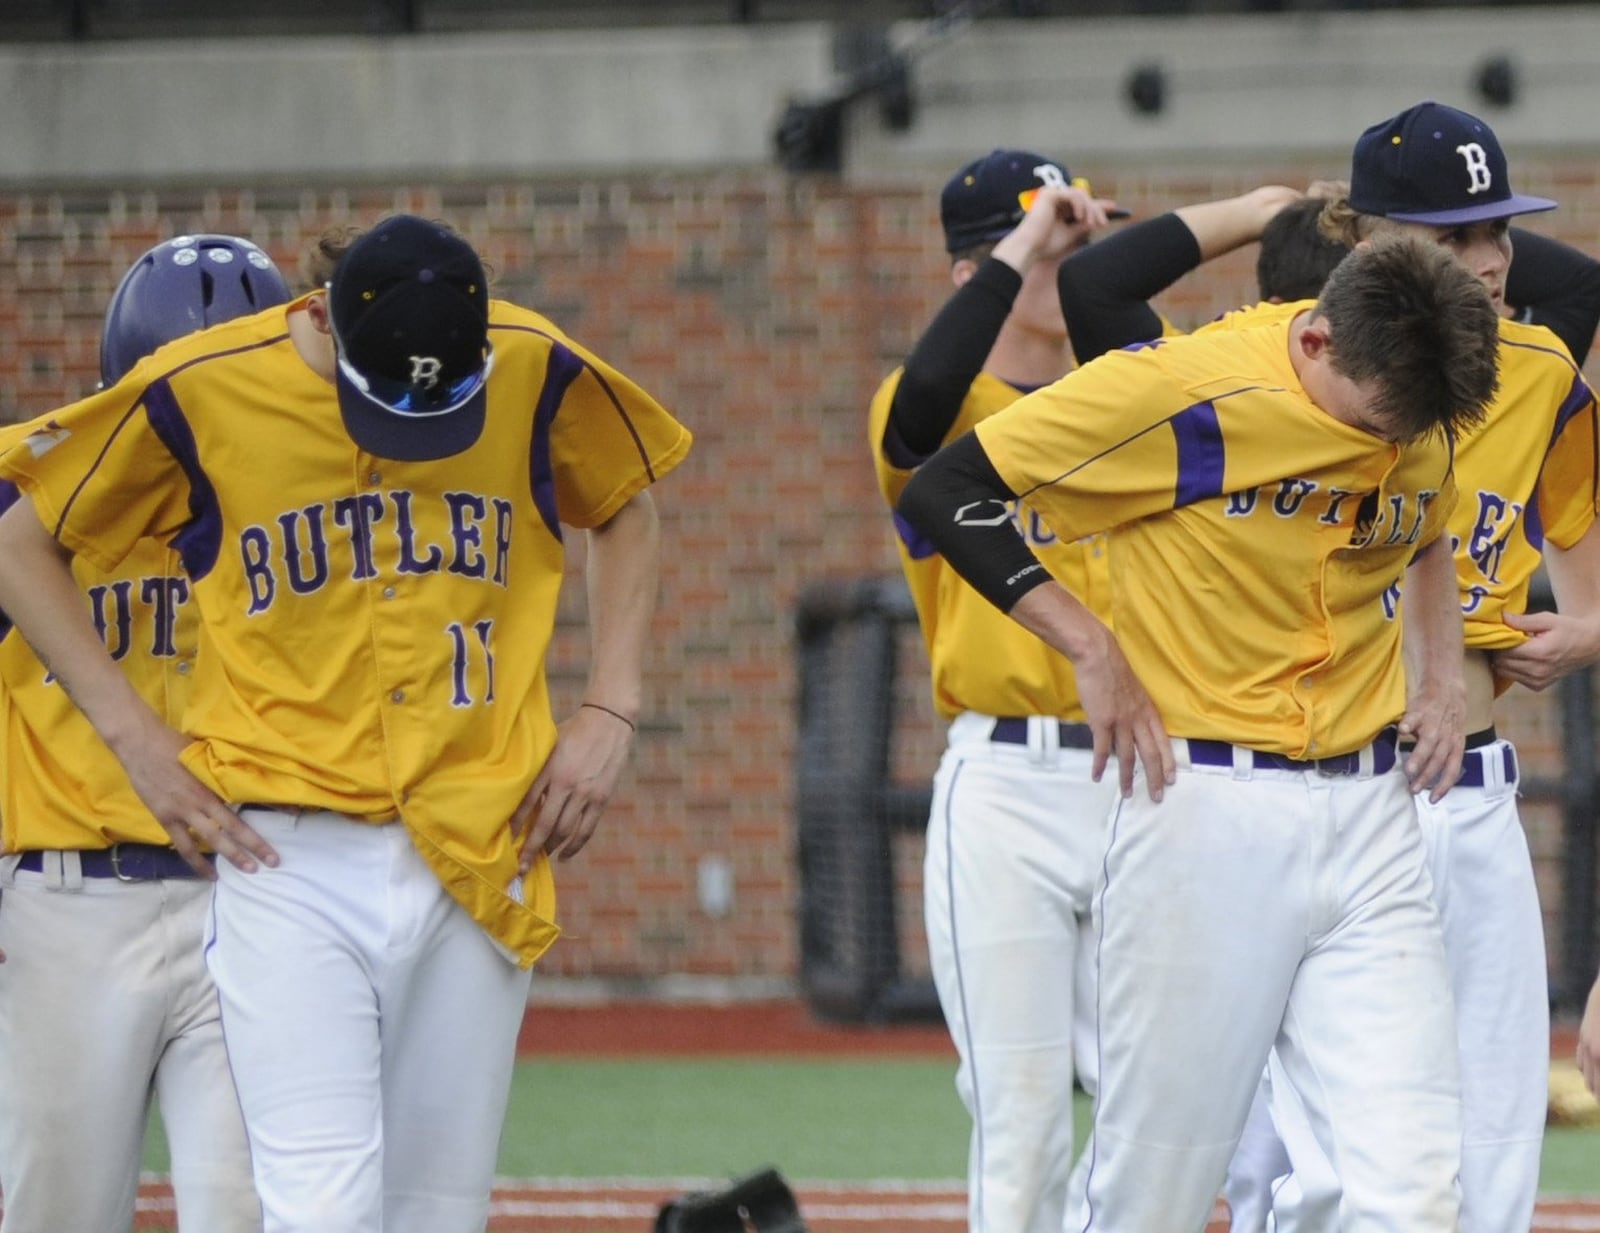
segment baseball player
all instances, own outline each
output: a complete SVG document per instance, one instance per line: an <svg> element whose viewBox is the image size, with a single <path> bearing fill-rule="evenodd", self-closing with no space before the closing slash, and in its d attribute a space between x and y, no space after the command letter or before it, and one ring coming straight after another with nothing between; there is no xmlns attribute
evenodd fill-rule
<svg viewBox="0 0 1600 1233"><path fill-rule="evenodd" d="M1488 125L1456 109L1425 103L1369 130L1357 145L1351 185L1336 198L1343 245L1388 231L1413 232L1454 252L1484 281L1493 301L1515 315L1500 328L1500 388L1483 425L1459 442L1455 463L1458 485L1473 498L1458 506L1451 525L1466 632L1466 673L1474 683L1465 776L1442 804L1419 796L1418 804L1432 860L1457 1006L1464 1103L1463 1229L1493 1231L1525 1228L1532 1218L1547 1097L1548 1027L1542 926L1526 843L1515 808L1515 750L1494 735L1492 703L1510 679L1491 682L1491 662L1524 639L1517 629L1542 546L1562 611L1530 618L1554 646L1504 654L1538 686L1600 654L1600 643L1583 615L1593 611L1600 564L1587 565L1595 499L1593 398L1578 372L1600 320L1600 263L1557 241L1505 225L1512 216L1555 206L1552 202L1511 193L1503 154ZM1279 1226L1319 1228L1332 1219L1337 1196L1326 1161L1316 1159L1289 1091L1275 1099L1277 1118L1300 1127L1294 1182L1277 1195ZM1228 1196L1236 1230L1264 1229L1273 1179L1288 1169L1289 1158L1257 1141L1230 1169ZM1090 253L1105 298L1132 297L1142 260L1123 233ZM1278 314L1266 308L1229 315L1230 328Z"/></svg>
<svg viewBox="0 0 1600 1233"><path fill-rule="evenodd" d="M1461 439L1455 469L1464 500L1450 523L1465 631L1468 751L1461 782L1445 801L1418 800L1451 971L1463 1081L1462 1229L1474 1233L1526 1228L1532 1219L1548 1098L1549 1031L1547 969L1536 883L1516 804L1516 752L1494 729L1494 700L1514 682L1541 690L1565 673L1600 659L1600 531L1596 531L1596 403L1568 350L1549 329L1506 321L1499 330L1500 391L1484 424ZM1355 147L1349 197L1328 207L1347 243L1395 232L1416 234L1457 254L1503 306L1511 252L1509 217L1554 208L1555 202L1512 192L1504 152L1487 124L1454 108L1425 101L1365 131ZM1558 605L1555 613L1527 613L1528 588L1542 557ZM1590 278L1586 350L1600 302Z"/></svg>
<svg viewBox="0 0 1600 1233"><path fill-rule="evenodd" d="M129 1229L133 1221L149 1103L158 1100L168 1140L178 1224L201 1233L249 1233L262 1227L245 1137L226 1057L214 988L205 969L201 944L211 883L197 876L134 793L118 762L18 634L7 626L0 636L0 940L7 961L0 968L0 1230L10 1233ZM101 384L112 386L136 361L172 338L289 300L289 288L266 254L246 239L200 234L157 244L125 273L107 309L101 347ZM78 594L131 687L170 723L182 713L197 648L187 580L167 544L144 538L112 572L76 560ZM0 434L7 449L29 430L15 425ZM0 503L9 507L18 490L4 483Z"/></svg>
<svg viewBox="0 0 1600 1233"><path fill-rule="evenodd" d="M923 878L931 971L960 1061L956 1087L972 1119L968 1192L971 1230L1059 1233L1066 1215L1073 1156L1072 1106L1075 1071L1092 1087L1090 1035L1094 962L1088 916L1111 789L1090 779L1091 739L1068 660L1007 618L951 571L921 536L897 519L897 547L931 661L935 707L949 723L947 747L934 782ZM891 510L918 465L944 444L1034 389L1060 378L1070 365L1055 275L1062 258L1118 212L1113 202L1096 199L1056 161L1026 151L997 150L959 170L942 189L940 213L956 291L870 404L869 437L881 491ZM1006 515L1050 569L1105 613L1110 607L1103 539L1057 538L1031 506L1018 502Z"/></svg>
<svg viewBox="0 0 1600 1233"><path fill-rule="evenodd" d="M981 592L1072 660L1094 739L1094 775L1115 756L1122 797L1112 815L1097 891L1099 1093L1087 1188L1088 1230L1164 1230L1204 1225L1269 1053L1275 1046L1340 1168L1348 1229L1451 1229L1460 1155L1459 1093L1447 975L1410 789L1444 793L1462 762L1460 627L1445 521L1455 501L1448 437L1480 417L1495 387L1495 312L1479 281L1438 248L1405 240L1372 245L1341 262L1318 301L1266 326L1179 338L1108 355L1008 407L925 463L903 492L898 511ZM998 512L1020 496L1037 505L1057 535L1081 536L1115 526L1110 542L1115 636L1046 570ZM1394 587L1406 579L1405 640L1420 672L1406 680Z"/></svg>
<svg viewBox="0 0 1600 1233"><path fill-rule="evenodd" d="M641 389L534 313L491 298L475 250L442 224L398 214L352 240L323 290L166 348L111 388L42 419L0 467L26 494L0 520L0 602L122 760L137 791L198 869L198 843L220 853L207 944L268 1233L465 1233L483 1229L531 965L557 937L550 857L571 858L590 838L632 747L657 569L658 524L648 486L685 457L690 435ZM168 536L184 555L203 644L181 735L130 694L77 602L66 603L64 550L112 567L141 536ZM543 672L564 565L564 524L585 531L594 656L581 706L556 725Z"/></svg>

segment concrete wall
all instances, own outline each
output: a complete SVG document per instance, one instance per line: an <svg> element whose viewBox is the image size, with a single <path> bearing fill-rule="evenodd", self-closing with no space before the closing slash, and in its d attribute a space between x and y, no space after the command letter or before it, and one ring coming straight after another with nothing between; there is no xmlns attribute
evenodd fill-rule
<svg viewBox="0 0 1600 1233"><path fill-rule="evenodd" d="M773 127L787 99L833 92L835 27L823 23L597 31L509 31L364 38L336 37L10 45L0 50L0 182L28 184L90 180L127 184L242 175L289 180L747 167L771 164ZM987 20L941 39L915 23L894 27L892 41L915 52L919 117L908 133L888 132L870 101L852 110L846 170L851 176L939 166L1002 141L1098 163L1319 152L1342 159L1356 130L1426 95L1478 109L1474 75L1488 55L1510 55L1522 82L1516 105L1488 112L1508 147L1588 153L1600 148L1600 91L1591 64L1600 42L1600 9L1521 8L1141 19ZM1138 116L1123 100L1123 83L1131 68L1158 63L1167 75L1169 104L1158 117Z"/></svg>

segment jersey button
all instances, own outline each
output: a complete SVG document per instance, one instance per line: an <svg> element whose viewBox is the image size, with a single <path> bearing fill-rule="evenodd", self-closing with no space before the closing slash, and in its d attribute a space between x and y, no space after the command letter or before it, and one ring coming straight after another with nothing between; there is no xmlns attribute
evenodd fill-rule
<svg viewBox="0 0 1600 1233"><path fill-rule="evenodd" d="M392 702L397 703L402 703L405 699L405 692L397 689L392 692L390 696Z"/></svg>
<svg viewBox="0 0 1600 1233"><path fill-rule="evenodd" d="M176 671L181 675L186 675L190 673L191 669L191 665L189 661L181 661L177 666Z"/></svg>
<svg viewBox="0 0 1600 1233"><path fill-rule="evenodd" d="M369 484L376 487L381 481L381 473L374 471L369 473L368 480Z"/></svg>
<svg viewBox="0 0 1600 1233"><path fill-rule="evenodd" d="M392 599L396 597L397 591L395 587L391 585L384 588L382 594L385 599Z"/></svg>

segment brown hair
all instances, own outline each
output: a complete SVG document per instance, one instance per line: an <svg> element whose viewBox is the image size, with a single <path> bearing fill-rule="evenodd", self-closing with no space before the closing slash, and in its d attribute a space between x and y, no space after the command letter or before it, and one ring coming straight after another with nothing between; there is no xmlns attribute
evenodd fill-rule
<svg viewBox="0 0 1600 1233"><path fill-rule="evenodd" d="M1263 299L1286 302L1317 298L1330 272L1347 254L1351 246L1327 236L1320 230L1320 217L1328 203L1317 197L1305 197L1283 208L1268 222L1261 235L1256 266L1258 289Z"/></svg>
<svg viewBox="0 0 1600 1233"><path fill-rule="evenodd" d="M358 236L362 234L362 228L351 226L336 226L325 231L311 248L303 255L301 264L303 276L313 289L321 289L327 285L341 257Z"/></svg>
<svg viewBox="0 0 1600 1233"><path fill-rule="evenodd" d="M1334 370L1356 382L1375 382L1379 390L1372 409L1391 424L1398 440L1417 440L1438 429L1453 437L1482 421L1497 389L1498 317L1482 283L1445 248L1408 236L1383 234L1353 252L1331 273L1315 310L1330 322L1330 362Z"/></svg>
<svg viewBox="0 0 1600 1233"><path fill-rule="evenodd" d="M1386 220L1383 216L1362 213L1351 205L1347 196L1339 196L1326 203L1317 222L1323 237L1352 249L1363 240L1370 238Z"/></svg>
<svg viewBox="0 0 1600 1233"><path fill-rule="evenodd" d="M329 283L340 260L354 241L364 233L365 228L349 225L331 226L301 258L301 274L312 289L322 289ZM485 260L484 267L492 290L495 277L494 268ZM455 234L459 234L453 226L440 220L433 220Z"/></svg>

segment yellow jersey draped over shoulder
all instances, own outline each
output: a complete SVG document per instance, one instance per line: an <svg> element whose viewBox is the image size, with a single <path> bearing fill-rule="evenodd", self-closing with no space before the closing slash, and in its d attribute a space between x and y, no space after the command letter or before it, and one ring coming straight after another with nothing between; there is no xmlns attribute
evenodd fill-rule
<svg viewBox="0 0 1600 1233"><path fill-rule="evenodd" d="M1002 716L1046 715L1079 722L1085 719L1070 661L1005 615L961 578L904 520L895 515L896 545L931 663L934 706L947 719L967 710ZM1105 543L1101 535L1069 540L1054 533L1031 502L1013 503L1012 521L1047 570L1109 623L1110 595ZM898 464L885 447L890 408L903 371L896 370L879 387L869 409L869 437L880 491L892 510L916 468ZM969 389L945 441L954 439L1022 397L1017 389L989 373L981 373Z"/></svg>
<svg viewBox="0 0 1600 1233"><path fill-rule="evenodd" d="M976 427L979 440L1000 475L1066 537L1110 530L1111 576L1118 640L1174 736L1220 739L1298 758L1330 756L1360 748L1405 711L1396 587L1414 554L1440 535L1455 500L1448 443L1439 438L1400 447L1336 420L1310 401L1289 358L1289 318L1259 328L1196 334L1107 354Z"/></svg>
<svg viewBox="0 0 1600 1233"><path fill-rule="evenodd" d="M0 850L12 852L40 849L102 849L121 842L168 844L168 835L136 795L121 766L76 705L45 668L16 629L0 621ZM196 630L189 604L189 586L171 549L149 538L135 545L115 573L102 572L81 557L73 560L73 572L108 649L140 696L173 725L182 713L194 657ZM36 426L24 423L0 429L0 453L25 438ZM18 494L14 485L0 482L0 506L9 506Z"/></svg>
<svg viewBox="0 0 1600 1233"><path fill-rule="evenodd" d="M595 528L686 455L691 435L642 390L531 311L492 300L489 331L495 354L484 432L467 451L431 463L384 460L359 450L343 429L333 386L305 364L288 336L286 313L303 308L304 299L173 342L142 362L118 384L52 415L0 460L0 476L25 489L61 542L103 570L114 570L144 536L158 536L181 553L200 620L199 652L183 729L195 738L184 765L225 800L329 810L375 822L400 818L448 891L507 949L529 964L555 940L554 885L546 859L521 879L508 820L553 748L556 736L544 668L565 561L562 527Z"/></svg>
<svg viewBox="0 0 1600 1233"><path fill-rule="evenodd" d="M1461 597L1467 647L1490 650L1521 644L1527 636L1504 623L1504 614L1525 612L1531 580L1538 568L1545 542L1570 549L1593 524L1600 502L1596 398L1561 340L1546 327L1501 319L1499 323L1498 389L1483 422L1457 441L1453 468L1460 499L1448 525ZM1314 302L1257 306L1233 312L1204 329L1237 328L1288 319Z"/></svg>

